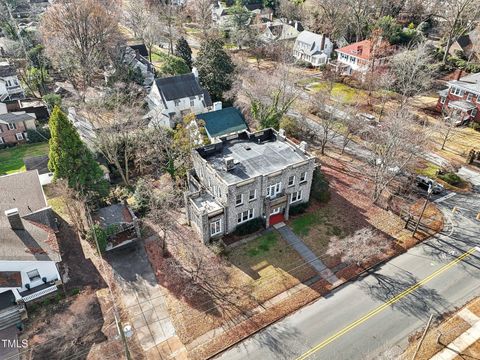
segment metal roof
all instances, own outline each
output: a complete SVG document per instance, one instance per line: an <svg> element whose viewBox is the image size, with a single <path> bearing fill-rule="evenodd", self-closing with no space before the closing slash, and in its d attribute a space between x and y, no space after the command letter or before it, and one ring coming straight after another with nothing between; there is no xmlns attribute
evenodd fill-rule
<svg viewBox="0 0 480 360"><path fill-rule="evenodd" d="M227 134L242 131L247 129L247 125L241 112L237 108L233 107L229 107L223 109L211 112L201 114L197 115L197 118L203 120L205 123L205 127L210 138L218 137Z"/></svg>

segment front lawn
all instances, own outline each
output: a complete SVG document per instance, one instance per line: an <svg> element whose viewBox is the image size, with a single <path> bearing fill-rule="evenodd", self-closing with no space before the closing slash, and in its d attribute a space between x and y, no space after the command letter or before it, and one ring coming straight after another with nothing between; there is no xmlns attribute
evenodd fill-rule
<svg viewBox="0 0 480 360"><path fill-rule="evenodd" d="M21 171L25 171L25 166L23 162L23 158L34 156L47 155L49 148L48 143L44 142L46 143L41 143L18 145L14 147L0 150L0 175L10 174Z"/></svg>
<svg viewBox="0 0 480 360"><path fill-rule="evenodd" d="M298 254L274 229L247 243L229 250L227 256L228 260L250 278L253 288L253 293L256 299L262 302L291 287L316 275L315 271L309 266L304 264L304 261Z"/></svg>

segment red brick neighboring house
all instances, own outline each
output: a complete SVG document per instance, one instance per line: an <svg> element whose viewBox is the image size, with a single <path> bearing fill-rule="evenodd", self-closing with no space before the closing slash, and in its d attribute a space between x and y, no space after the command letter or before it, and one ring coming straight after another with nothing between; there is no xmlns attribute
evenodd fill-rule
<svg viewBox="0 0 480 360"><path fill-rule="evenodd" d="M20 113L5 113L0 115L0 147L4 145L11 145L19 143L25 143L28 139L27 134L27 130L36 128L35 123L35 118L34 114Z"/></svg>
<svg viewBox="0 0 480 360"><path fill-rule="evenodd" d="M438 111L442 112L454 110L461 114L461 119L463 122L472 121L480 122L480 73L471 74L461 77L461 73L459 73L458 79L449 81L448 83L448 88L439 92L439 98L436 107Z"/></svg>

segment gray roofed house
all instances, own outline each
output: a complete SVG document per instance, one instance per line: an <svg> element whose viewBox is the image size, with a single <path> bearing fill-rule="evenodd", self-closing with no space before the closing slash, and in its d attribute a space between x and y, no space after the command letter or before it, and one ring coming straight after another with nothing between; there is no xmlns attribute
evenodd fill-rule
<svg viewBox="0 0 480 360"><path fill-rule="evenodd" d="M18 304L29 302L57 291L57 285L61 282L57 264L61 261L61 257L56 234L57 230L55 216L52 210L48 205L40 183L37 171L28 171L9 175L0 176L0 294L6 291L12 291ZM14 307L12 311L24 311ZM0 324L2 324L2 313L0 313ZM1 284L5 282L9 280L10 284ZM11 283L15 278L17 283ZM13 273L20 272L20 276ZM16 318L16 322L20 321Z"/></svg>
<svg viewBox="0 0 480 360"><path fill-rule="evenodd" d="M202 88L198 80L198 73L194 67L192 73L156 79L147 98L150 112L146 116L155 124L173 128L183 117L189 113L199 114L211 110L212 106L212 101L206 89Z"/></svg>
<svg viewBox="0 0 480 360"><path fill-rule="evenodd" d="M189 175L189 191L186 195L187 199L187 219L200 234L203 241L206 242L232 232L240 225L256 218L261 219L267 227L284 220L288 220L291 206L295 206L309 201L313 172L316 166L314 157L307 152L307 145L304 141L298 145L287 139L283 130L277 132L271 128L252 133L245 131L220 137L219 142L194 149L192 155L194 169Z"/></svg>
<svg viewBox="0 0 480 360"><path fill-rule="evenodd" d="M106 246L106 251L110 250L128 245L141 238L141 236L138 219L130 208L125 204L113 204L109 206L101 208L95 212L94 217L93 215L94 222L109 233Z"/></svg>
<svg viewBox="0 0 480 360"><path fill-rule="evenodd" d="M309 31L302 31L296 39L293 49L293 55L296 59L308 62L314 66L318 66L327 63L333 50L333 42L324 34L316 34Z"/></svg>
<svg viewBox="0 0 480 360"><path fill-rule="evenodd" d="M33 114L23 113L7 113L3 114L0 114L0 123L7 124L19 123L19 122L35 120L35 116Z"/></svg>
<svg viewBox="0 0 480 360"><path fill-rule="evenodd" d="M3 60L0 64L0 101L13 100L23 99L25 96L16 73L16 69L13 65Z"/></svg>
<svg viewBox="0 0 480 360"><path fill-rule="evenodd" d="M472 120L475 121L480 122L480 73L467 74L461 78L462 71L457 76L457 80L452 80L448 82L448 88L438 92L439 96L436 107L438 111L448 113L450 117L455 116L457 124L465 124Z"/></svg>

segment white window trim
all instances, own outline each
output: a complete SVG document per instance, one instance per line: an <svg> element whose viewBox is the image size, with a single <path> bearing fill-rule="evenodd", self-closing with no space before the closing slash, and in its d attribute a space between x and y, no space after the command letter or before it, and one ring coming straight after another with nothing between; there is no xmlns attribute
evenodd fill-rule
<svg viewBox="0 0 480 360"><path fill-rule="evenodd" d="M249 193L249 201L253 201L257 199L257 190L255 189L253 190L254 194L253 198L250 197L250 194L251 190Z"/></svg>
<svg viewBox="0 0 480 360"><path fill-rule="evenodd" d="M237 214L237 224L241 224L250 220L254 218L254 209L249 209L247 210ZM245 219L244 220L244 216L245 212L247 215ZM240 221L238 221L239 219L239 215L240 217Z"/></svg>
<svg viewBox="0 0 480 360"><path fill-rule="evenodd" d="M291 194L291 199L290 203L294 203L302 200L302 190L300 190ZM295 201L294 199L294 195L296 195L295 197Z"/></svg>
<svg viewBox="0 0 480 360"><path fill-rule="evenodd" d="M271 210L270 215L275 215L280 213L281 209L281 207L276 207L278 208L273 208L275 209Z"/></svg>
<svg viewBox="0 0 480 360"><path fill-rule="evenodd" d="M23 140L24 138L23 134L21 133L16 133L15 135L17 140Z"/></svg>
<svg viewBox="0 0 480 360"><path fill-rule="evenodd" d="M295 185L296 176L294 175L292 176L290 176L288 180L288 187L291 187ZM290 179L293 178L293 181L291 185L290 183Z"/></svg>
<svg viewBox="0 0 480 360"><path fill-rule="evenodd" d="M279 182L268 186L267 189L267 197L271 199L275 198L281 191L282 189L281 182ZM270 190L273 189L273 192Z"/></svg>
<svg viewBox="0 0 480 360"><path fill-rule="evenodd" d="M473 94L472 93L468 93L466 99L467 102L472 102L473 98Z"/></svg>
<svg viewBox="0 0 480 360"><path fill-rule="evenodd" d="M240 206L243 205L244 201L243 200L243 194L237 194L236 196L236 200L235 204L236 206ZM237 201L237 197L240 195L241 200L240 201L240 202Z"/></svg>
<svg viewBox="0 0 480 360"><path fill-rule="evenodd" d="M4 141L2 137L0 137L0 144L4 144Z"/></svg>
<svg viewBox="0 0 480 360"><path fill-rule="evenodd" d="M222 219L218 219L210 223L210 236L214 236L220 234L222 231ZM216 231L212 231L212 226L213 228Z"/></svg>
<svg viewBox="0 0 480 360"><path fill-rule="evenodd" d="M307 181L307 173L306 171L302 173L301 172L300 179L300 183L303 183Z"/></svg>
<svg viewBox="0 0 480 360"><path fill-rule="evenodd" d="M12 130L16 129L16 128L15 124L10 123L6 124L8 125L8 130Z"/></svg>
<svg viewBox="0 0 480 360"><path fill-rule="evenodd" d="M440 102L441 104L445 104L446 98L447 97L441 96L440 98Z"/></svg>

